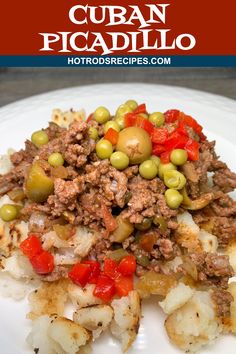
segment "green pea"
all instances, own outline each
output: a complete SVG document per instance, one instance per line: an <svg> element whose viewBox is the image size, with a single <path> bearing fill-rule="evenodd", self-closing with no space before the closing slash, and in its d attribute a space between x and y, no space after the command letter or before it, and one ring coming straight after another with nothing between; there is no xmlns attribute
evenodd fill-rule
<svg viewBox="0 0 236 354"><path fill-rule="evenodd" d="M138 103L134 100L127 100L125 103L125 105L128 105L132 110L132 111L136 109L138 107Z"/></svg>
<svg viewBox="0 0 236 354"><path fill-rule="evenodd" d="M48 162L51 166L56 167L63 166L64 162L64 159L61 153L53 153L49 156L48 161Z"/></svg>
<svg viewBox="0 0 236 354"><path fill-rule="evenodd" d="M187 152L183 149L174 149L171 153L170 158L171 162L176 165L182 165L187 162L188 156Z"/></svg>
<svg viewBox="0 0 236 354"><path fill-rule="evenodd" d="M113 120L106 122L104 126L104 133L105 133L111 128L117 131L118 133L120 130L119 124L115 121L111 121Z"/></svg>
<svg viewBox="0 0 236 354"><path fill-rule="evenodd" d="M123 105L120 105L116 111L116 117L120 116L124 116L127 113L131 113L132 111L132 110L129 105L125 104L121 104Z"/></svg>
<svg viewBox="0 0 236 354"><path fill-rule="evenodd" d="M147 160L143 162L142 162L139 167L139 172L142 177L146 179L151 179L155 178L158 172L158 169L155 162L152 160Z"/></svg>
<svg viewBox="0 0 236 354"><path fill-rule="evenodd" d="M97 108L94 113L94 118L98 123L103 124L107 122L110 118L110 113L108 109L102 106L101 106Z"/></svg>
<svg viewBox="0 0 236 354"><path fill-rule="evenodd" d="M105 159L110 158L111 155L113 151L113 148L111 142L105 139L102 139L98 141L96 145L96 150L97 156L101 159Z"/></svg>
<svg viewBox="0 0 236 354"><path fill-rule="evenodd" d="M165 164L161 163L160 162L159 167L158 173L160 178L163 179L164 175L165 172L171 170L176 170L177 168L173 163L169 163Z"/></svg>
<svg viewBox="0 0 236 354"><path fill-rule="evenodd" d="M124 127L125 123L124 120L124 116L120 116L122 115L118 116L115 118L115 121L118 125L120 129L120 130L124 129L125 125Z"/></svg>
<svg viewBox="0 0 236 354"><path fill-rule="evenodd" d="M181 204L183 200L183 197L177 190L173 189L167 189L165 193L165 197L167 205L172 209L177 209Z"/></svg>
<svg viewBox="0 0 236 354"><path fill-rule="evenodd" d="M88 133L89 133L89 137L94 140L97 140L98 136L98 132L96 128L92 127L90 127Z"/></svg>
<svg viewBox="0 0 236 354"><path fill-rule="evenodd" d="M186 183L186 179L184 175L178 171L174 170L172 170L164 172L164 181L165 185L169 188L172 188L178 190L182 189L185 185Z"/></svg>
<svg viewBox="0 0 236 354"><path fill-rule="evenodd" d="M144 267L147 267L150 263L150 261L148 257L144 255L140 254L142 253L138 253L135 255L137 263L140 265Z"/></svg>
<svg viewBox="0 0 236 354"><path fill-rule="evenodd" d="M150 122L154 124L157 127L159 127L163 125L165 121L165 118L163 113L159 112L155 112L151 114L150 114L149 118Z"/></svg>
<svg viewBox="0 0 236 354"><path fill-rule="evenodd" d="M0 217L3 221L8 222L13 220L17 217L19 212L19 207L18 209L15 205L9 204L4 204L0 209Z"/></svg>
<svg viewBox="0 0 236 354"><path fill-rule="evenodd" d="M150 161L151 160L155 163L158 168L160 164L160 158L157 156L153 155L150 157Z"/></svg>
<svg viewBox="0 0 236 354"><path fill-rule="evenodd" d="M150 116L146 113L139 113L138 116L140 116L144 118L144 119L148 119L149 117Z"/></svg>
<svg viewBox="0 0 236 354"><path fill-rule="evenodd" d="M49 140L48 136L46 132L42 130L41 130L34 132L31 137L31 140L34 145L39 148L41 146L47 144Z"/></svg>
<svg viewBox="0 0 236 354"><path fill-rule="evenodd" d="M149 229L151 227L152 223L152 219L150 218L144 218L143 221L144 222L138 223L135 224L135 228L140 231L144 231Z"/></svg>
<svg viewBox="0 0 236 354"><path fill-rule="evenodd" d="M117 151L117 152L112 153L111 158L110 156L110 161L112 166L119 170L122 170L128 167L129 163L129 159L127 155L125 153Z"/></svg>

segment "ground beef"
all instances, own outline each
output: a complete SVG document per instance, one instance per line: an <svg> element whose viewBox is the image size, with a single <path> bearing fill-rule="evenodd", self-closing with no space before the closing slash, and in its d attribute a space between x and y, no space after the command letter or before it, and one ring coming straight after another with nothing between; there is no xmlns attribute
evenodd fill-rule
<svg viewBox="0 0 236 354"><path fill-rule="evenodd" d="M220 190L225 193L227 193L233 191L236 187L236 173L231 172L229 169L230 168L224 168L219 170L214 174L213 179L214 185Z"/></svg>
<svg viewBox="0 0 236 354"><path fill-rule="evenodd" d="M221 318L229 317L230 315L230 306L232 301L234 300L233 297L228 291L220 289L214 289L211 295L216 307L217 316Z"/></svg>
<svg viewBox="0 0 236 354"><path fill-rule="evenodd" d="M48 136L50 141L54 139L59 137L63 132L65 132L66 129L61 127L55 123L51 122L50 122L48 127L45 129L45 133L46 132Z"/></svg>
<svg viewBox="0 0 236 354"><path fill-rule="evenodd" d="M158 247L159 245L159 250L162 256L166 259L170 259L174 257L174 249L173 245L174 245L172 241L168 239L161 239L157 241Z"/></svg>
<svg viewBox="0 0 236 354"><path fill-rule="evenodd" d="M77 182L75 181L66 181L62 179L58 178L56 178L54 182L54 195L49 196L48 199L48 203L50 207L51 205L52 215L56 216L60 216L64 211L69 210L73 211L76 208L77 204L77 198L79 194L81 191Z"/></svg>
<svg viewBox="0 0 236 354"><path fill-rule="evenodd" d="M202 283L223 287L221 288L226 288L228 283L228 279L234 274L233 270L229 263L229 259L228 256L213 254L215 253L209 253L203 252L201 253L194 253L190 255L190 258L196 266L198 273L198 277L199 281L204 282Z"/></svg>
<svg viewBox="0 0 236 354"><path fill-rule="evenodd" d="M26 140L25 143L25 147L24 151L22 148L20 151L12 153L10 157L10 158L13 165L18 166L21 162L26 163L24 162L32 163L34 159L38 152L38 148L29 140Z"/></svg>
<svg viewBox="0 0 236 354"><path fill-rule="evenodd" d="M27 161L22 161L20 164L15 167L8 173L2 176L0 174L0 196L3 195L13 189L23 185L24 180L27 170L30 165Z"/></svg>
<svg viewBox="0 0 236 354"><path fill-rule="evenodd" d="M236 236L236 222L235 217L231 218L227 217L222 217L218 216L220 217L214 217L213 228L212 233L218 237L218 241L220 246L222 247L226 247L231 239L234 239Z"/></svg>

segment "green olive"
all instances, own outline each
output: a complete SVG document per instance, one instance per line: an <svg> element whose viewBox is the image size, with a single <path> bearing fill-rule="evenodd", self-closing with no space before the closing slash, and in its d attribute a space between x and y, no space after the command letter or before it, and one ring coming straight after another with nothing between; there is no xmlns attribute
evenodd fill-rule
<svg viewBox="0 0 236 354"><path fill-rule="evenodd" d="M155 163L158 168L160 164L160 158L157 156L153 155L150 157L150 161L151 160Z"/></svg>
<svg viewBox="0 0 236 354"><path fill-rule="evenodd" d="M119 117L115 117L115 121L118 125L120 129L120 130L124 129L125 125L124 116L117 116Z"/></svg>
<svg viewBox="0 0 236 354"><path fill-rule="evenodd" d="M102 139L98 141L96 145L96 150L97 156L101 159L105 159L110 158L111 155L113 151L113 148L111 142L105 139Z"/></svg>
<svg viewBox="0 0 236 354"><path fill-rule="evenodd" d="M159 165L159 169L158 173L160 178L163 179L164 175L165 172L168 171L172 170L176 170L177 168L174 164L170 163L165 164L161 163Z"/></svg>
<svg viewBox="0 0 236 354"><path fill-rule="evenodd" d="M172 209L177 209L179 207L183 200L183 197L177 190L173 189L167 189L165 193L165 197L167 205Z"/></svg>
<svg viewBox="0 0 236 354"><path fill-rule="evenodd" d="M111 235L111 241L120 243L122 242L130 236L134 230L134 226L130 222L128 219L123 219L121 215L118 215L116 218L117 227Z"/></svg>
<svg viewBox="0 0 236 354"><path fill-rule="evenodd" d="M151 114L150 113L149 120L149 121L155 125L157 127L159 127L163 125L165 121L165 118L163 113L159 112L155 112Z"/></svg>
<svg viewBox="0 0 236 354"><path fill-rule="evenodd" d="M111 121L113 120L106 122L104 126L104 133L105 133L111 128L117 131L118 133L120 130L119 124L115 121Z"/></svg>
<svg viewBox="0 0 236 354"><path fill-rule="evenodd" d="M98 136L98 132L97 129L91 126L90 128L89 126L88 134L89 132L89 137L94 140L97 140Z"/></svg>
<svg viewBox="0 0 236 354"><path fill-rule="evenodd" d="M143 162L142 162L139 167L139 172L142 177L146 179L152 179L156 177L158 172L158 169L154 161L152 160L147 160Z"/></svg>
<svg viewBox="0 0 236 354"><path fill-rule="evenodd" d="M110 118L110 113L108 109L102 106L101 106L97 108L94 113L94 118L98 123L103 124L107 122Z"/></svg>
<svg viewBox="0 0 236 354"><path fill-rule="evenodd" d="M127 100L125 103L125 105L128 105L132 110L132 111L136 109L138 107L138 103L134 100Z"/></svg>
<svg viewBox="0 0 236 354"><path fill-rule="evenodd" d="M122 170L128 167L129 163L129 159L127 155L125 153L118 151L117 151L111 154L110 161L112 166L119 170Z"/></svg>
<svg viewBox="0 0 236 354"><path fill-rule="evenodd" d="M116 117L120 116L124 116L127 113L131 113L132 111L132 110L129 105L125 104L121 104L123 105L120 105L116 111L115 117L116 115Z"/></svg>
<svg viewBox="0 0 236 354"><path fill-rule="evenodd" d="M42 130L41 130L34 132L31 137L31 140L34 145L39 148L41 146L47 144L49 140L48 136L46 132Z"/></svg>
<svg viewBox="0 0 236 354"><path fill-rule="evenodd" d="M25 192L28 198L35 202L39 202L40 203L46 201L49 195L53 193L54 187L54 185L53 180L46 175L43 169L38 162L37 162L32 165L25 182Z"/></svg>
<svg viewBox="0 0 236 354"><path fill-rule="evenodd" d="M48 161L48 162L51 166L56 167L63 166L64 162L64 159L61 153L55 153L57 152L53 153L49 156Z"/></svg>
<svg viewBox="0 0 236 354"><path fill-rule="evenodd" d="M186 183L186 179L184 175L178 171L174 170L172 170L164 172L164 182L167 187L170 188L178 190L182 189L185 185Z"/></svg>
<svg viewBox="0 0 236 354"><path fill-rule="evenodd" d="M8 222L13 220L17 217L19 212L19 207L18 209L15 205L9 204L4 204L0 209L0 217L3 221Z"/></svg>
<svg viewBox="0 0 236 354"><path fill-rule="evenodd" d="M116 146L116 150L123 152L129 157L130 164L137 164L141 163L149 158L151 154L152 149L152 145L149 134L143 129L138 127L129 127L122 130L119 134L118 141Z"/></svg>
<svg viewBox="0 0 236 354"><path fill-rule="evenodd" d="M170 158L171 162L176 165L181 165L185 164L188 158L188 156L187 152L183 149L174 149L171 153Z"/></svg>
<svg viewBox="0 0 236 354"><path fill-rule="evenodd" d="M144 218L142 222L141 223L137 223L135 224L135 228L140 231L144 231L149 229L151 227L152 223L152 219L150 218Z"/></svg>
<svg viewBox="0 0 236 354"><path fill-rule="evenodd" d="M153 219L153 223L158 226L159 226L160 230L162 231L166 231L168 227L166 220L164 219L165 218L159 215L155 215Z"/></svg>

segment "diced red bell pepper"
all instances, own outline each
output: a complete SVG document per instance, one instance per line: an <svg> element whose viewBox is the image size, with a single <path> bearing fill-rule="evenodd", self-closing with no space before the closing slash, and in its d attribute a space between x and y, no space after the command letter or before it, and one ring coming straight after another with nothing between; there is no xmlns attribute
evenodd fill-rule
<svg viewBox="0 0 236 354"><path fill-rule="evenodd" d="M166 150L164 146L159 144L153 144L152 153L154 155L159 156Z"/></svg>
<svg viewBox="0 0 236 354"><path fill-rule="evenodd" d="M146 108L146 104L145 103L141 104L132 112L136 114L145 113L147 112Z"/></svg>
<svg viewBox="0 0 236 354"><path fill-rule="evenodd" d="M132 291L134 288L134 283L133 276L125 276L121 275L120 277L115 280L115 284L116 292L117 293L119 297L127 296L131 290Z"/></svg>
<svg viewBox="0 0 236 354"><path fill-rule="evenodd" d="M53 255L46 251L44 251L30 259L30 261L36 273L44 275L52 272L54 268L54 259Z"/></svg>
<svg viewBox="0 0 236 354"><path fill-rule="evenodd" d="M98 278L97 283L93 292L93 295L99 298L103 301L106 302L110 302L115 294L116 290L115 283L111 278L103 274L101 274Z"/></svg>
<svg viewBox="0 0 236 354"><path fill-rule="evenodd" d="M118 141L119 133L115 130L113 128L109 128L107 132L105 133L104 138L105 139L111 142L112 145L116 145Z"/></svg>
<svg viewBox="0 0 236 354"><path fill-rule="evenodd" d="M200 134L203 128L202 127L195 119L190 116L185 114L182 112L180 113L180 117L179 119L183 121L184 124L189 126L190 127L198 134Z"/></svg>
<svg viewBox="0 0 236 354"><path fill-rule="evenodd" d="M175 109L170 109L172 110L167 110L164 114L165 118L165 122L168 123L172 123L176 121L177 120L178 120L179 115L180 111Z"/></svg>
<svg viewBox="0 0 236 354"><path fill-rule="evenodd" d="M141 116L137 115L135 125L137 127L139 127L143 129L149 134L151 135L153 131L154 127L154 126L149 120L144 118Z"/></svg>
<svg viewBox="0 0 236 354"><path fill-rule="evenodd" d="M19 246L23 253L30 259L41 253L43 251L42 247L41 242L37 236L33 234L30 234L28 238L21 242L20 246Z"/></svg>
<svg viewBox="0 0 236 354"><path fill-rule="evenodd" d="M163 164L166 164L170 162L170 157L171 151L166 151L162 153L161 152L160 159Z"/></svg>
<svg viewBox="0 0 236 354"><path fill-rule="evenodd" d="M124 126L126 127L130 127L135 126L135 122L136 122L137 115L133 113L128 113L126 114L125 115L124 122Z"/></svg>
<svg viewBox="0 0 236 354"><path fill-rule="evenodd" d="M133 275L136 269L136 258L132 255L126 255L120 262L118 268L118 270L122 275L127 276Z"/></svg>
<svg viewBox="0 0 236 354"><path fill-rule="evenodd" d="M115 261L109 258L106 258L104 262L104 266L103 270L104 274L112 279L116 279L119 275L118 267L118 263Z"/></svg>
<svg viewBox="0 0 236 354"><path fill-rule="evenodd" d="M83 261L82 264L86 264L90 266L90 274L88 278L88 283L91 284L96 284L97 279L100 274L100 263L96 261L90 260L85 260L87 261Z"/></svg>
<svg viewBox="0 0 236 354"><path fill-rule="evenodd" d="M199 151L200 145L196 140L189 138L189 139L184 148L187 151L188 155L188 159L192 161L196 161L199 160Z"/></svg>
<svg viewBox="0 0 236 354"><path fill-rule="evenodd" d="M168 137L168 130L164 128L154 128L151 135L151 139L153 143L158 144L164 144L166 141Z"/></svg>
<svg viewBox="0 0 236 354"><path fill-rule="evenodd" d="M189 138L186 136L182 134L181 134L176 130L170 134L164 145L166 150L169 151L173 151L171 150L179 148L183 149L188 141Z"/></svg>
<svg viewBox="0 0 236 354"><path fill-rule="evenodd" d="M94 113L91 113L88 117L86 121L87 123L90 122L93 118Z"/></svg>
<svg viewBox="0 0 236 354"><path fill-rule="evenodd" d="M83 287L87 284L91 273L91 269L89 264L86 264L78 263L74 265L68 274L69 278L77 285L79 285Z"/></svg>

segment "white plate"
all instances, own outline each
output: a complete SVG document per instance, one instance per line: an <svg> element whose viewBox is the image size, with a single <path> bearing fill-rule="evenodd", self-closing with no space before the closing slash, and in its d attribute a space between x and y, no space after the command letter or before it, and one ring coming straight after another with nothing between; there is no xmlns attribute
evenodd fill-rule
<svg viewBox="0 0 236 354"><path fill-rule="evenodd" d="M129 98L135 99L141 103L146 101L149 111L164 111L171 108L177 108L195 117L204 127L209 139L215 139L217 143L216 148L217 152L232 169L236 171L236 144L235 140L236 122L236 102L226 98L198 91L176 87L149 85L135 83L133 84L110 84L87 86L56 91L33 97L11 104L0 109L0 129L1 135L0 154L5 152L9 147L18 148L22 147L24 139L30 136L33 131L47 125L53 108L67 109L72 108L76 109L85 108L87 113L92 112L98 105L106 105L113 113L115 108ZM24 354L33 353L25 343L25 338L31 326L25 318L27 307L26 301L20 302L15 302L9 299L0 299L1 318L0 329L1 354ZM163 326L164 317L154 300L145 303L143 312L144 316L142 320L138 337L129 353L134 354L168 354L182 353L170 344ZM202 350L200 354L235 354L236 339L232 336L223 336L213 344ZM111 336L105 335L94 344L94 353L99 354L110 353L117 354L121 353L119 345Z"/></svg>

